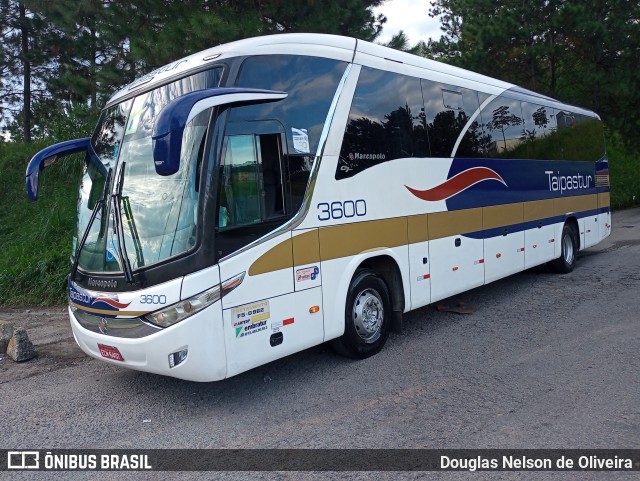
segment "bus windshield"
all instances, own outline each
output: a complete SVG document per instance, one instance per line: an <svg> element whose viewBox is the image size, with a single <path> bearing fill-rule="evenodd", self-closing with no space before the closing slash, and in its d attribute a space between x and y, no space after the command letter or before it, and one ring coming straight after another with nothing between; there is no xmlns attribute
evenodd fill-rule
<svg viewBox="0 0 640 481"><path fill-rule="evenodd" d="M169 176L158 176L154 167L151 136L154 122L163 107L173 99L189 92L219 86L222 68L215 68L168 84L106 109L102 114L91 142L93 149L111 175L107 176L86 160L80 185L77 206L76 230L73 240L73 253L78 256L78 269L91 272L122 272L125 254L134 270L186 252L195 246L196 236L198 197L197 172L199 158L202 154L210 112L204 112L194 118L185 128L179 172ZM78 254L79 240L89 228L86 240ZM97 212L92 223L88 225L95 208ZM124 239L124 249L121 249L119 239ZM122 225L116 224L118 218Z"/></svg>

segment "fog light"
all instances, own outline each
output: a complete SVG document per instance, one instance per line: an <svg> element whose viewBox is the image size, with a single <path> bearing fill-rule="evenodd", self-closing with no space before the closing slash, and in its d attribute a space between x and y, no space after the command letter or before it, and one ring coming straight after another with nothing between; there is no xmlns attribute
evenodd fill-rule
<svg viewBox="0 0 640 481"><path fill-rule="evenodd" d="M189 349L185 349L177 352L175 352L169 355L169 364L170 368L173 368L181 363L187 358L188 350Z"/></svg>

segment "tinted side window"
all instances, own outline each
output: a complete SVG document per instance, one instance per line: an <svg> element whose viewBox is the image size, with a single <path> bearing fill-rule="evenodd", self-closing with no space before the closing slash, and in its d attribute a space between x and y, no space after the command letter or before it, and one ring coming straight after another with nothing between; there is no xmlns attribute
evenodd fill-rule
<svg viewBox="0 0 640 481"><path fill-rule="evenodd" d="M557 157L558 146L552 136L556 130L555 110L553 108L526 102L521 103L523 118L523 143L518 147L518 151L514 154L516 158L522 158L544 160L551 160Z"/></svg>
<svg viewBox="0 0 640 481"><path fill-rule="evenodd" d="M422 85L430 151L431 157L447 157L451 156L457 140L471 116L479 108L478 92L462 88L434 82L422 80ZM474 122L467 131L457 150L456 155L470 157L483 156L481 145L482 131L479 122Z"/></svg>
<svg viewBox="0 0 640 481"><path fill-rule="evenodd" d="M517 150L525 150L527 158L542 160L561 160L598 161L604 154L604 136L601 122L597 119L568 111L556 110L549 107L523 102L522 107L524 118L524 144Z"/></svg>
<svg viewBox="0 0 640 481"><path fill-rule="evenodd" d="M497 158L525 158L525 153L523 147L525 140L523 114L520 101L503 97L497 97L482 110L481 114L485 132L487 135L487 156Z"/></svg>
<svg viewBox="0 0 640 481"><path fill-rule="evenodd" d="M602 122L596 118L580 115L576 115L576 121L573 129L573 133L575 149L573 154L569 159L576 160L598 161L605 155L604 132Z"/></svg>
<svg viewBox="0 0 640 481"><path fill-rule="evenodd" d="M427 155L427 144L422 97L419 79L371 68L363 67L357 85L341 150L336 179L347 178L378 164L398 158L423 157Z"/></svg>
<svg viewBox="0 0 640 481"><path fill-rule="evenodd" d="M277 119L285 126L288 151L303 154L315 154L331 102L346 66L345 62L325 58L285 55L252 56L244 61L236 82L237 86L288 92L288 97L282 101L234 108L230 118L231 121Z"/></svg>
<svg viewBox="0 0 640 481"><path fill-rule="evenodd" d="M598 161L604 154L604 145L603 141L604 137L602 125L598 119L566 111L557 111L556 115L557 125L557 129L552 137L556 146L554 153L554 159L559 160Z"/></svg>

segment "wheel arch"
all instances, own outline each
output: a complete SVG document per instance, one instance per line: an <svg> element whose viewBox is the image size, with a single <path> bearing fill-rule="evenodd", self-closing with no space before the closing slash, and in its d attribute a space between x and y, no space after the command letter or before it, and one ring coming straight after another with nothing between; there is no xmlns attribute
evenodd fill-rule
<svg viewBox="0 0 640 481"><path fill-rule="evenodd" d="M580 232L580 228L578 220L575 214L571 214L566 216L564 224L571 226L574 230L576 234L576 238L578 243L578 250L582 250L582 237Z"/></svg>
<svg viewBox="0 0 640 481"><path fill-rule="evenodd" d="M391 326L392 331L396 332L400 332L402 328L402 315L405 309L406 303L406 292L400 268L396 260L390 255L384 254L367 258L362 261L357 269L368 269L373 271L381 277L388 287L391 300L392 311Z"/></svg>

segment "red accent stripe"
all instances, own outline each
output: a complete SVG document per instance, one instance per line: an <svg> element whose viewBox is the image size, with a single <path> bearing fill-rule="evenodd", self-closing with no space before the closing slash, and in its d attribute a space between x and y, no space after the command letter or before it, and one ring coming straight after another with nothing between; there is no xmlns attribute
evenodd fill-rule
<svg viewBox="0 0 640 481"><path fill-rule="evenodd" d="M428 279L430 278L430 274L425 274L424 276L423 274L423 279Z"/></svg>
<svg viewBox="0 0 640 481"><path fill-rule="evenodd" d="M289 325L294 323L294 318L291 318L283 320L283 326Z"/></svg>
<svg viewBox="0 0 640 481"><path fill-rule="evenodd" d="M109 298L97 298L91 303L94 304L98 302L102 302L111 306L112 307L119 309L123 309L127 307L131 304L131 300L129 303L121 303Z"/></svg>
<svg viewBox="0 0 640 481"><path fill-rule="evenodd" d="M496 180L507 186L506 182L503 179L498 173L486 167L473 167L457 174L443 183L430 189L424 190L417 190L405 185L405 186L412 194L421 199L427 201L438 201L447 199L484 180Z"/></svg>

